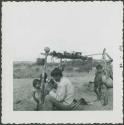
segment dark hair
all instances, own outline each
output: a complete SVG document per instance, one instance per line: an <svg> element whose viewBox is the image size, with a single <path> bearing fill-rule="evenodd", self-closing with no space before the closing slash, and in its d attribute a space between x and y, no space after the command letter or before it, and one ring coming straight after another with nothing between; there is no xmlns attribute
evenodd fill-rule
<svg viewBox="0 0 124 125"><path fill-rule="evenodd" d="M62 77L62 71L58 68L56 68L52 70L51 75L52 77L57 76L58 76L58 75Z"/></svg>
<svg viewBox="0 0 124 125"><path fill-rule="evenodd" d="M36 87L36 85L39 81L40 84L40 80L38 79L34 79L33 82L33 87Z"/></svg>
<svg viewBox="0 0 124 125"><path fill-rule="evenodd" d="M102 69L104 67L100 64L99 63L96 67L96 69Z"/></svg>

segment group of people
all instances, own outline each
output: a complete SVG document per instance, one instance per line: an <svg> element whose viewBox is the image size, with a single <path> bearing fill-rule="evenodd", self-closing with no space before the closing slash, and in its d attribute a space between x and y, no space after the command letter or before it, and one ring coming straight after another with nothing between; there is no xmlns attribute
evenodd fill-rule
<svg viewBox="0 0 124 125"><path fill-rule="evenodd" d="M37 104L36 110L54 110L52 109L61 110L71 110L73 108L74 104L73 105L74 95L74 88L71 82L70 81L70 80L63 76L62 72L59 68L55 68L51 73L51 75L52 79L50 81L46 80L45 91L45 97L44 104L42 104L42 89L41 80L35 79L33 82L33 86L34 88L33 93L33 97L35 101Z"/></svg>
<svg viewBox="0 0 124 125"><path fill-rule="evenodd" d="M45 96L44 102L43 104L42 97L43 99L42 90L42 75L41 75L40 79L34 79L33 82L33 89L34 87L33 93L33 97L37 105L36 108L36 110L73 110L73 109L75 106L76 105L74 100L74 87L70 80L62 75L62 70L58 68L56 68L51 71L51 78L53 78L49 80L47 79L47 75L46 73L44 81L46 82L45 85L45 92L44 96ZM107 105L108 104L107 95L107 91L110 86L108 86L107 79L106 79L104 71L103 66L99 64L99 65L96 66L96 72L94 80L94 91L96 94L98 100L100 100L101 99L103 94L102 95L102 91L104 87L104 94L105 96L103 105Z"/></svg>

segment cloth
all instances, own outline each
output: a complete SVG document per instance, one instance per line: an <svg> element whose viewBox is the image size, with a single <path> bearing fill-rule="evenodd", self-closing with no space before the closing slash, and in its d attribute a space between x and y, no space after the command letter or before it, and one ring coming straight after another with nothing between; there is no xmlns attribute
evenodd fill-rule
<svg viewBox="0 0 124 125"><path fill-rule="evenodd" d="M66 105L68 105L72 103L74 99L74 88L72 84L67 78L63 77L62 77L59 83L57 83L58 85L57 86L57 90L56 91L54 90L50 91L49 95L53 97L58 101Z"/></svg>

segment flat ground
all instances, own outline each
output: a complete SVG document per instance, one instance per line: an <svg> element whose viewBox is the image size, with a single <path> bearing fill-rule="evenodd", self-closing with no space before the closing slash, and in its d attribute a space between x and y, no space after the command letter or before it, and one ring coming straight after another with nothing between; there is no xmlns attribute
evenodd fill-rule
<svg viewBox="0 0 124 125"><path fill-rule="evenodd" d="M80 106L79 110L112 110L113 108L113 91L111 88L109 91L109 102L107 106L103 106L100 101L93 101L96 100L96 96L94 92L93 91L93 85L90 85L88 88L89 81L93 81L94 77L94 71L90 72L91 73L77 72L73 71L71 72L64 72L64 76L68 77L74 86L75 88L75 98L78 99L82 97L87 101L90 102L92 102L92 104L85 106ZM13 105L13 109L17 111L33 111L35 107L35 102L33 101L31 93L33 88L32 87L32 80L34 79L14 79L13 86Z"/></svg>

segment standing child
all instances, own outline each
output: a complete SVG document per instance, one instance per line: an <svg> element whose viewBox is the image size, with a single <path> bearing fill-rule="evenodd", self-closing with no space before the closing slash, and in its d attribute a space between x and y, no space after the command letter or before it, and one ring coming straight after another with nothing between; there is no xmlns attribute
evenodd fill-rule
<svg viewBox="0 0 124 125"><path fill-rule="evenodd" d="M103 75L103 69L102 64L101 66L100 64L96 66L96 72L94 82L94 92L96 93L98 101L99 100L100 100L102 92L101 90L103 85L102 77Z"/></svg>
<svg viewBox="0 0 124 125"><path fill-rule="evenodd" d="M97 70L95 75L94 84L94 90L97 96L97 99L103 101L102 103L103 105L107 105L108 103L108 89L111 88L112 88L112 81L109 75L107 79L107 77L104 70L102 64L101 66L100 64L96 66L96 70Z"/></svg>
<svg viewBox="0 0 124 125"><path fill-rule="evenodd" d="M106 80L105 75L105 73L102 64L101 66L100 64L96 66L96 70L97 70L95 75L94 84L94 90L97 96L97 99L101 101L103 105L107 105L108 103L108 97L107 84L105 78Z"/></svg>
<svg viewBox="0 0 124 125"><path fill-rule="evenodd" d="M34 87L32 95L34 100L35 101L37 105L36 106L36 110L40 110L41 101L42 95L41 85L41 81L38 79L34 79L33 82L33 87Z"/></svg>

